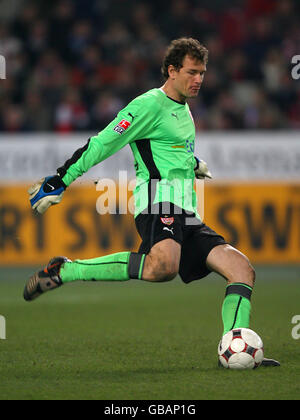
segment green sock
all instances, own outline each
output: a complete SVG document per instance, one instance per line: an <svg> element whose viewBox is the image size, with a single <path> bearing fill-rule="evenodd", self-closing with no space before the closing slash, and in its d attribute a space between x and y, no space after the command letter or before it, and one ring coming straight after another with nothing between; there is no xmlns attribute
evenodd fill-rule
<svg viewBox="0 0 300 420"><path fill-rule="evenodd" d="M96 258L84 260L76 260L72 262L67 262L63 264L60 270L60 276L63 283L80 280L87 281L125 281L131 279L141 279L145 258L145 254L140 254L132 252L122 252Z"/></svg>
<svg viewBox="0 0 300 420"><path fill-rule="evenodd" d="M224 328L223 336L229 331L235 328L249 328L250 321L251 303L250 301L252 292L252 288L246 284L240 283L233 283L228 285L226 289L226 293L222 308L222 317Z"/></svg>

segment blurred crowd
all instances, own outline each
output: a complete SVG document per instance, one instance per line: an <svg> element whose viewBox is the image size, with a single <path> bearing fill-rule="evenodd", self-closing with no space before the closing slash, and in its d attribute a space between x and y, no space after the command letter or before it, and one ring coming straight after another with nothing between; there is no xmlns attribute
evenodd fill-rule
<svg viewBox="0 0 300 420"><path fill-rule="evenodd" d="M165 49L171 40L183 36L191 36L200 40L209 50L208 70L198 98L190 102L197 129L209 130L264 129L300 129L300 81L293 80L291 73L293 55L300 55L300 0L294 0L150 0L75 0L45 0L41 1L19 0L2 0L0 14L0 54L6 58L6 80L0 80L0 132L53 131L64 133L80 131L99 131L109 123L120 109L136 96L153 87L160 87L163 81L160 70Z"/></svg>

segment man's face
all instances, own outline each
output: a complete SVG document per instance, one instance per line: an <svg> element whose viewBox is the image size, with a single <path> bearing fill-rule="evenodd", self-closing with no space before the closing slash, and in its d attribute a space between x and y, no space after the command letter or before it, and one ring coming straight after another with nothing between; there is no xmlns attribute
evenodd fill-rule
<svg viewBox="0 0 300 420"><path fill-rule="evenodd" d="M178 72L172 65L170 75L173 83L173 87L179 96L183 99L196 97L203 81L206 70L206 65L200 61L197 60L187 55L183 61L183 65Z"/></svg>

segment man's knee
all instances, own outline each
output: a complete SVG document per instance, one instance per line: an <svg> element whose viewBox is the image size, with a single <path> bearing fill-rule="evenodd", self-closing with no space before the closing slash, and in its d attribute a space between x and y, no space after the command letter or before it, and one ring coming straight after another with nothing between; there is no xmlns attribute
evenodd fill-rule
<svg viewBox="0 0 300 420"><path fill-rule="evenodd" d="M250 285L248 286L254 287L256 277L256 273L254 268L247 257L244 255L239 259L239 263L235 270L233 270L232 277L231 275L228 279L229 283L238 282L244 283Z"/></svg>
<svg viewBox="0 0 300 420"><path fill-rule="evenodd" d="M253 287L255 282L255 271L248 258L242 253L230 245L226 244L215 247L210 253L207 259L207 264L209 269L218 273L222 275L226 279L228 283L244 283L249 285L249 286Z"/></svg>
<svg viewBox="0 0 300 420"><path fill-rule="evenodd" d="M171 239L166 239L160 242L159 242L153 246L150 252L145 259L145 263L142 276L143 280L154 282L164 282L169 281L174 279L178 273L181 253L181 245L178 243Z"/></svg>
<svg viewBox="0 0 300 420"><path fill-rule="evenodd" d="M161 257L148 255L146 258L146 263L148 267L146 272L144 277L143 275L144 280L155 282L164 282L173 280L177 276L179 269L179 263L175 259L162 256Z"/></svg>

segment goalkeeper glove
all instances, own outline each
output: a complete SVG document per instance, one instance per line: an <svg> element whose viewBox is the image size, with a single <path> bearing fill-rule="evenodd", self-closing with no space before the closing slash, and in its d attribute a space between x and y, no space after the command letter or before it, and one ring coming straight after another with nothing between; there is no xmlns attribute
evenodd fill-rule
<svg viewBox="0 0 300 420"><path fill-rule="evenodd" d="M211 172L208 170L207 163L204 161L195 157L196 162L196 166L194 168L195 175L197 179L204 179L205 177L210 178L212 178Z"/></svg>
<svg viewBox="0 0 300 420"><path fill-rule="evenodd" d="M30 187L28 191L30 197L30 201L32 208L39 213L42 214L53 204L58 204L61 200L66 187L59 175L51 176L42 179L37 183Z"/></svg>

